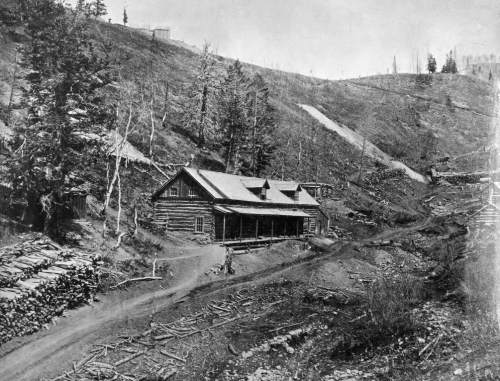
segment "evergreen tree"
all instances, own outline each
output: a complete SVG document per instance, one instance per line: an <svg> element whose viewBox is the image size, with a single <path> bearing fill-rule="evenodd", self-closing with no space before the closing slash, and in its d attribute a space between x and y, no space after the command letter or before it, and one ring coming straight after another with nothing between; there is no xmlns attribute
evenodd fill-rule
<svg viewBox="0 0 500 381"><path fill-rule="evenodd" d="M237 60L228 67L225 80L222 84L219 99L219 120L218 129L219 141L223 150L222 154L225 161L226 172L239 173L242 165L242 159L243 149L247 143L249 122L247 116L249 115L247 107L247 96L248 80L242 70L241 63Z"/></svg>
<svg viewBox="0 0 500 381"><path fill-rule="evenodd" d="M456 74L458 71L456 61L453 54L453 51L450 51L447 55L445 66L444 64L441 71L443 73L447 73Z"/></svg>
<svg viewBox="0 0 500 381"><path fill-rule="evenodd" d="M488 76L489 81L492 81L493 79L493 75L491 70L490 68L489 74L489 78Z"/></svg>
<svg viewBox="0 0 500 381"><path fill-rule="evenodd" d="M427 60L427 69L430 74L432 74L436 72L437 66L436 60L434 56L431 54L429 54Z"/></svg>
<svg viewBox="0 0 500 381"><path fill-rule="evenodd" d="M106 7L103 0L95 0L93 4L92 5L92 12L94 17L96 18L106 15L107 13Z"/></svg>
<svg viewBox="0 0 500 381"><path fill-rule="evenodd" d="M123 25L126 26L128 22L128 17L127 13L126 8L124 8L123 13Z"/></svg>
<svg viewBox="0 0 500 381"><path fill-rule="evenodd" d="M105 125L112 122L112 117L105 105L99 90L111 81L108 62L97 54L88 32L89 19L93 16L87 3L79 1L76 9L66 9L63 4L54 0L22 0L24 27L31 38L23 52L23 66L27 74L25 79L29 85L22 98L29 111L25 123L16 129L16 139L18 146L9 165L10 176L16 195L26 200L29 209L40 216L39 225L48 233L57 234L64 214L69 208L69 201L66 197L67 191L75 185L83 173L96 163L102 147L102 139L87 139L104 135Z"/></svg>
<svg viewBox="0 0 500 381"><path fill-rule="evenodd" d="M203 48L203 52L200 58L198 73L194 81L189 90L188 99L184 112L184 125L186 129L196 136L198 146L202 148L206 146L212 146L215 142L215 135L217 120L217 97L219 89L215 73L215 59L209 50L209 45L205 44Z"/></svg>
<svg viewBox="0 0 500 381"><path fill-rule="evenodd" d="M274 132L276 124L276 113L269 100L269 90L264 80L261 75L255 74L250 85L250 90L248 94L248 109L250 122L249 125L250 129L249 132L248 143L245 161L242 170L245 174L250 174L258 177L262 171L270 162L273 153L276 147Z"/></svg>

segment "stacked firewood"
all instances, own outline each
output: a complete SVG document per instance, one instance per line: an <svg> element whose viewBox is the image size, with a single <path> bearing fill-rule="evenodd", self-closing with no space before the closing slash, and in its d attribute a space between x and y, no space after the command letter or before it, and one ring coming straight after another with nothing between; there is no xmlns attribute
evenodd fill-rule
<svg viewBox="0 0 500 381"><path fill-rule="evenodd" d="M95 292L97 280L96 266L91 260L78 253L62 249L48 240L42 239L29 240L17 245L4 248L0 250L0 345L14 337L35 332L51 321L54 317L62 314L65 309L74 307L92 299Z"/></svg>
<svg viewBox="0 0 500 381"><path fill-rule="evenodd" d="M11 287L19 280L28 278L39 271L47 268L55 262L63 253L60 247L45 238L41 237L40 238L30 239L23 242L23 243L6 247L0 250L0 287Z"/></svg>

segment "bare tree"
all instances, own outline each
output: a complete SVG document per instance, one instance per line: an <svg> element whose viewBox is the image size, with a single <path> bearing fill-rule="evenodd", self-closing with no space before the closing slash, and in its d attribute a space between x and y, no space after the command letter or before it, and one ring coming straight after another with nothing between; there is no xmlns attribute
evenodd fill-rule
<svg viewBox="0 0 500 381"><path fill-rule="evenodd" d="M125 131L119 143L118 141L120 136L119 129L119 124L117 121L114 135L115 133L115 144L110 153L115 156L115 162L113 174L111 181L109 181L102 213L104 218L102 235L105 237L107 227L108 217L107 212L115 184L118 180L118 188L119 196L118 194L119 212L117 218L117 227L116 231L118 235L121 213L121 183L119 175L120 168L122 159L123 149L126 143L129 132L132 119L132 104L129 104L128 113L128 120L126 124Z"/></svg>

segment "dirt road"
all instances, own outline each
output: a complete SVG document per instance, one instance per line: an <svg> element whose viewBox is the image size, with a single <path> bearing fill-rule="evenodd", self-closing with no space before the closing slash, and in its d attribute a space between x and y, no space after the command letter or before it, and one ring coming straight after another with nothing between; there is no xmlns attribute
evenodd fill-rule
<svg viewBox="0 0 500 381"><path fill-rule="evenodd" d="M222 261L219 254L211 256L186 256L187 261L196 259L196 267L190 262L178 268L179 276L175 284L165 289L158 289L157 285L149 285L149 290L142 288L119 291L107 296L99 303L68 312L67 317L60 319L56 326L32 336L27 343L6 353L0 359L0 380L5 381L14 380L19 381L38 380L42 377L53 377L60 373L61 369L72 367L72 361L79 361L92 345L112 335L116 336L121 330L133 328L143 329L149 322L147 317L156 311L164 309L181 300L200 294L206 294L233 286L247 283L256 284L284 274L301 266L309 266L315 262L321 262L351 246L361 245L361 242L336 243L329 252L306 257L301 257L293 261L264 268L260 271L209 282L204 275L207 270ZM428 222L411 227L416 230ZM397 228L390 235L397 235ZM405 228L399 232L405 232L409 230Z"/></svg>
<svg viewBox="0 0 500 381"><path fill-rule="evenodd" d="M168 288L160 288L156 283L128 290L119 291L103 296L101 302L67 312L65 318L59 319L57 325L32 336L32 340L17 348L11 348L9 353L9 343L1 350L5 353L0 359L0 380L4 381L13 380L39 380L42 375L51 375L63 367L71 366L71 362L78 358L89 346L117 330L120 326L125 327L132 325L138 325L136 321L140 319L141 324L147 323L145 317L153 313L157 310L165 308L186 295L202 281L204 272L216 264L222 262L224 251L207 250L203 256L197 256L195 261L182 261L175 269L176 277Z"/></svg>
<svg viewBox="0 0 500 381"><path fill-rule="evenodd" d="M72 311L54 327L49 330L33 336L33 340L22 346L13 350L0 358L0 381L26 381L39 380L43 377L47 378L54 377L60 373L62 368L71 368L73 361L80 361L92 344L101 341L105 338L112 335L116 336L122 329L138 327L141 329L147 325L148 321L147 317L157 310L164 309L185 298L201 294L209 294L215 291L241 284L255 284L273 277L281 276L285 272L300 266L308 265L312 262L323 260L341 250L347 244L340 244L335 246L331 252L299 259L291 262L267 268L256 273L242 275L205 283L200 282L200 274L209 267L210 261L201 264L197 273L189 276L189 280L170 288L145 293L141 290L144 294L127 297L134 290L124 291L104 301L93 306L88 306Z"/></svg>

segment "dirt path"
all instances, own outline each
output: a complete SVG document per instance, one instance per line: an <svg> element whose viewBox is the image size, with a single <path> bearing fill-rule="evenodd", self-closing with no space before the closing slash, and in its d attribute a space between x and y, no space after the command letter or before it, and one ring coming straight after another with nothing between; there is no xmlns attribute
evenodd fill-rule
<svg viewBox="0 0 500 381"><path fill-rule="evenodd" d="M56 375L59 370L73 366L71 361L80 360L92 345L110 336L115 336L125 329L147 326L148 321L147 317L155 311L164 309L183 299L186 300L196 295L207 294L238 285L247 284L256 284L298 268L325 261L350 246L361 245L364 241L344 243L340 242L333 246L329 252L307 257L303 257L290 262L268 267L256 272L210 282L203 274L216 264L221 263L220 254L205 256L195 255L181 256L176 259L188 259L187 263L176 269L181 275L173 286L154 290L133 289L116 292L97 304L69 311L66 318L61 319L55 327L35 335L25 344L12 350L0 358L0 380L5 381L39 380L42 376L49 377ZM423 227L427 222L407 228L396 229L383 237L392 236ZM196 265L189 261L196 260Z"/></svg>
<svg viewBox="0 0 500 381"><path fill-rule="evenodd" d="M202 283L195 277L173 287L144 294L126 299L125 292L121 293L121 300L117 300L84 307L70 312L58 325L33 338L33 340L0 358L0 381L25 381L38 380L42 377L55 377L62 369L71 367L73 361L81 359L94 343L101 341L106 337L118 335L122 330L140 326L144 327L147 323L146 317L155 311L166 308L184 299L203 294L207 294L238 285L247 284L257 284L265 280L282 274L287 271L319 261L324 260L342 249L348 243L336 245L335 249L328 253L309 257L267 268L256 273L242 275L211 282ZM205 265L200 267L199 274L209 267ZM115 295L115 299L119 299L120 295Z"/></svg>
<svg viewBox="0 0 500 381"><path fill-rule="evenodd" d="M99 303L67 312L66 317L59 320L57 325L47 330L34 335L32 340L18 348L14 348L0 358L0 380L38 380L42 374L50 374L63 367L71 366L71 361L76 359L93 343L116 331L120 326L125 327L135 324L134 320L150 315L154 311L165 308L186 295L202 281L204 272L223 260L223 251L209 250L210 254L203 256L197 256L195 264L189 261L181 264L174 270L179 275L175 280L172 286L167 288L151 289L159 286L152 284L148 285L149 289L139 288L114 292L103 297ZM143 323L147 319L141 319Z"/></svg>

